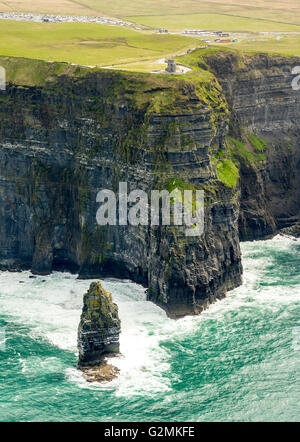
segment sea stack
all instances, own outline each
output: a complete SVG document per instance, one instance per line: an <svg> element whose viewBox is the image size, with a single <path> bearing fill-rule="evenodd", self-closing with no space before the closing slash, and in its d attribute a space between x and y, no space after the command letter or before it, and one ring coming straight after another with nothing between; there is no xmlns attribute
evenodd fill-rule
<svg viewBox="0 0 300 442"><path fill-rule="evenodd" d="M120 321L118 314L118 307L112 300L112 294L104 289L100 282L92 282L87 292L84 296L84 304L78 331L79 368L90 367L103 364L105 356L112 353L119 353L119 347Z"/></svg>

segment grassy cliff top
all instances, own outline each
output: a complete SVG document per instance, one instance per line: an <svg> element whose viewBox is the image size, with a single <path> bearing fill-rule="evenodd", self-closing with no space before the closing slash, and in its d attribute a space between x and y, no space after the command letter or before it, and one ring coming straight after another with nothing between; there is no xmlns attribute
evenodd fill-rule
<svg viewBox="0 0 300 442"><path fill-rule="evenodd" d="M115 103L121 99L133 103L134 107L150 113L173 113L201 109L207 103L207 95L202 88L214 89L219 87L211 74L205 72L203 76L199 75L194 77L174 76L162 74L158 75L150 75L146 73L126 72L97 68L91 68L58 62L52 62L23 58L0 56L0 65L6 69L6 82L21 86L32 86L43 87L47 90L75 94L74 86L73 78L80 89L81 83L88 79L88 93L96 95L111 103ZM99 89L99 84L104 86ZM90 81L93 77L95 81Z"/></svg>
<svg viewBox="0 0 300 442"><path fill-rule="evenodd" d="M211 59L215 60L220 66L219 72L223 71L222 70L223 63L230 59L235 71L249 70L251 64L257 64L258 68L263 63L259 62L266 59L273 60L270 66L272 65L288 63L289 64L294 63L295 66L300 64L300 55L288 54L283 54L279 52L258 51L252 50L240 50L235 47L224 47L217 46L204 49L196 49L189 53L176 57L176 62L184 65L192 69L192 72L185 75L185 78L189 77L196 72L204 78L206 72L207 76L211 74L207 61Z"/></svg>
<svg viewBox="0 0 300 442"><path fill-rule="evenodd" d="M294 63L295 65L300 64L300 57L287 57L280 54L266 54L254 53L251 51L240 51L236 49L223 47L212 47L204 49L196 49L189 53L175 57L178 63L183 64L191 69L191 71L183 75L153 74L122 70L102 69L102 68L78 65L70 63L53 61L46 61L22 57L0 56L0 65L6 69L6 74L7 82L11 82L19 85L38 86L50 86L61 76L65 76L77 78L86 76L92 73L105 77L118 78L126 82L131 83L133 88L138 92L143 93L148 90L165 91L171 89L174 95L180 84L189 83L193 84L196 88L207 87L213 85L219 88L213 71L217 71L219 76L222 71L223 64L229 60L234 71L243 71L251 69L255 65L263 69L264 60L267 58L274 61L271 65L281 65L285 63L289 64ZM211 65L218 66L217 70L210 67Z"/></svg>
<svg viewBox="0 0 300 442"><path fill-rule="evenodd" d="M44 86L54 78L60 75L78 76L83 75L88 72L88 68L80 67L66 63L54 62L47 62L40 60L18 57L0 56L0 65L5 69L6 75L6 82L18 85L31 86Z"/></svg>
<svg viewBox="0 0 300 442"><path fill-rule="evenodd" d="M120 99L133 103L136 108L151 113L175 113L185 111L193 111L208 107L215 113L227 115L227 105L221 92L221 88L215 75L221 78L225 67L227 72L246 72L258 69L281 69L284 64L291 65L300 64L299 58L288 58L281 56L257 54L250 56L237 50L214 48L197 49L185 55L177 57L178 61L190 67L191 71L184 75L175 75L140 73L87 67L61 62L49 62L32 59L0 56L0 65L5 68L7 81L22 86L38 86L53 90L64 90L64 84L71 84L69 79L74 78L76 82L94 76L97 80L87 84L91 85L99 83L106 84L102 92L108 101L115 102Z"/></svg>

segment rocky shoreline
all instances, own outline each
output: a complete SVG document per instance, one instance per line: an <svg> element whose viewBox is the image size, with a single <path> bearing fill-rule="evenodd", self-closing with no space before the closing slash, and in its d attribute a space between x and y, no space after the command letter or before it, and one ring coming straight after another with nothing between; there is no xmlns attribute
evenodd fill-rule
<svg viewBox="0 0 300 442"><path fill-rule="evenodd" d="M297 223L296 225L282 229L280 230L280 234L296 238L300 238L300 223Z"/></svg>

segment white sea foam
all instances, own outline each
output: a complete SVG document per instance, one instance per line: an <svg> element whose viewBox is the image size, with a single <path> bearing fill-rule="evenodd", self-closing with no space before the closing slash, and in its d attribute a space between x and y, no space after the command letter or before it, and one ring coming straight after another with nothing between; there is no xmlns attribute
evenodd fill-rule
<svg viewBox="0 0 300 442"><path fill-rule="evenodd" d="M287 237L277 236L273 240L252 242L242 244L244 273L244 282L242 286L230 292L224 300L217 302L198 317L187 317L176 321L170 320L162 310L146 300L145 289L139 285L131 282L108 279L102 281L105 288L112 292L114 301L118 304L122 327L120 338L120 348L122 356L109 360L120 369L120 376L110 384L97 385L86 382L79 371L74 367L69 367L66 371L67 378L82 388L101 389L113 389L119 397L135 394L152 395L158 392L170 390L170 363L168 349L160 344L164 341L173 342L178 338L192 336L204 321L217 321L222 322L226 314L239 312L239 321L243 321L243 309L253 308L277 309L278 305L287 304L292 300L300 301L300 281L289 287L282 285L270 285L260 286L261 280L267 278L266 269L272 265L272 255L263 253L267 249L278 251L289 250L291 246L300 242ZM77 353L77 329L81 312L83 295L90 284L91 280L77 280L75 275L55 272L46 277L29 278L30 272L13 273L0 271L0 295L1 311L11 323L21 324L29 328L32 339L45 339L58 348ZM22 371L26 373L45 363L43 360L29 359L21 361ZM50 360L45 362L49 367L54 362ZM59 364L55 361L56 371ZM288 309L283 313L289 315ZM204 326L203 339L206 332ZM182 347L183 352L189 351Z"/></svg>
<svg viewBox="0 0 300 442"><path fill-rule="evenodd" d="M0 287L1 312L14 323L24 325L30 329L29 334L34 340L45 339L61 349L71 351L77 354L77 329L81 312L83 295L89 286L91 280L77 280L76 276L64 273L55 272L51 275L46 277L29 278L30 272L13 273L0 272ZM104 287L112 292L114 301L118 304L122 327L122 332L120 338L120 348L122 356L111 361L120 369L119 381L100 387L107 388L117 387L117 394L139 393L144 394L168 389L168 380L161 375L169 368L167 352L159 346L161 325L171 321L162 310L153 304L146 301L145 289L140 286L129 281L107 279L102 282ZM83 379L81 373L75 369L67 369L68 378L76 382L80 379L79 386L89 388L100 388L95 384L91 385ZM26 371L31 370L42 361L30 360L22 361L22 369Z"/></svg>

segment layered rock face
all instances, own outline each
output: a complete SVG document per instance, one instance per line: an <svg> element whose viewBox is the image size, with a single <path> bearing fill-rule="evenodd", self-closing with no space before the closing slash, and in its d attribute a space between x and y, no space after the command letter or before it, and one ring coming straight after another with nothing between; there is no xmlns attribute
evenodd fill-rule
<svg viewBox="0 0 300 442"><path fill-rule="evenodd" d="M300 64L299 58L272 56L261 54L243 57L230 53L225 53L218 56L209 57L206 61L219 80L227 99L231 113L231 121L230 134L238 138L247 133L257 134L267 142L264 151L265 160L255 164L246 158L239 157L241 200L239 223L240 236L241 240L258 239L270 236L280 229L295 225L300 219L300 92L293 90L292 85L293 76L292 69Z"/></svg>
<svg viewBox="0 0 300 442"><path fill-rule="evenodd" d="M2 218L0 229L1 268L31 268L34 273L46 274L55 269L77 271L82 278L110 275L129 278L148 287L148 298L162 307L173 317L198 313L210 303L241 283L241 262L238 235L238 203L235 189L226 188L217 178L211 159L215 146L222 144L227 130L223 98L215 85L209 86L216 99L206 104L199 97L194 85L188 82L153 76L128 75L103 71L91 72L87 71L80 77L48 75L43 86L18 86L10 83L5 94L1 96L0 148L0 207ZM189 237L185 235L185 227L169 226L97 226L96 215L99 205L96 201L97 192L102 189L118 190L119 182L128 182L128 190L141 189L148 193L152 190L169 188L174 179L181 187L205 189L205 227L203 236Z"/></svg>
<svg viewBox="0 0 300 442"><path fill-rule="evenodd" d="M101 364L105 355L119 352L119 337L121 324L118 314L118 307L112 300L112 295L108 291L104 290L100 282L92 282L88 291L84 296L82 313L78 331L79 367L87 367Z"/></svg>
<svg viewBox="0 0 300 442"><path fill-rule="evenodd" d="M129 278L148 287L148 299L161 306L172 317L198 313L241 283L242 272L239 239L261 238L272 234L279 228L292 225L299 211L299 98L290 87L292 60L277 58L268 61L264 56L245 58L242 65L233 55L225 54L223 58L211 56L205 61L223 86L224 94L215 80L198 85L185 79L101 71L87 71L57 76L58 67L47 63L45 78L39 86L30 86L21 81L9 84L6 92L0 96L0 214L0 268L29 268L35 273L46 274L55 269L67 269L79 273L80 278L113 276ZM200 236L190 237L185 235L185 226L97 226L96 215L99 205L96 201L98 191L104 189L118 191L119 182L126 182L129 191L141 188L148 194L154 189L202 189L205 193L205 218L204 233ZM228 165L225 160L219 160L219 153L237 155L228 144L228 134L238 139L245 132L262 134L267 140L265 159L255 164L244 156L238 156L240 180L228 185L222 169L218 171L216 167ZM37 69L46 64L39 62Z"/></svg>

